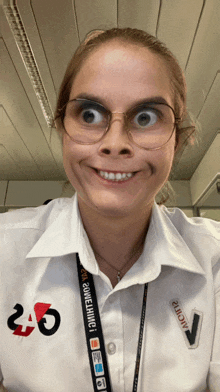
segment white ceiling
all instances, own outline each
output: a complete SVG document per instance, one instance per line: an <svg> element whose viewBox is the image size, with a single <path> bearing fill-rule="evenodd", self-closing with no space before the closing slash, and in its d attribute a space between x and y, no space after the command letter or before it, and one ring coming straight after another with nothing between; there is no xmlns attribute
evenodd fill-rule
<svg viewBox="0 0 220 392"><path fill-rule="evenodd" d="M50 105L54 109L58 90L68 62L79 43L90 30L103 28L120 27L134 27L146 30L166 43L176 56L185 71L188 88L188 109L200 123L199 143L192 148L188 148L177 157L176 165L172 180L190 179L220 129L220 0L67 0L17 0L16 4L32 49ZM13 2L13 0L0 0L0 157L0 180L49 180L58 181L66 179L62 164L62 153L60 140L54 130L51 135L21 56L3 10L3 4Z"/></svg>

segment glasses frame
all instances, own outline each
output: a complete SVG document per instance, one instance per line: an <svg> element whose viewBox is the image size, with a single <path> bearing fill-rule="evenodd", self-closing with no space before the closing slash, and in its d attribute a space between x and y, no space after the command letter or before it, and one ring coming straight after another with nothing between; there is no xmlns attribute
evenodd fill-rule
<svg viewBox="0 0 220 392"><path fill-rule="evenodd" d="M55 118L61 117L63 128L66 133L70 138L72 141L78 144L85 145L91 145L95 144L99 142L104 138L108 131L111 125L112 121L112 115L115 114L123 114L127 119L127 114L123 112L112 112L109 110L104 106L98 102L96 101L84 98L76 98L68 101L59 111L61 112L65 109L69 102L78 101L85 101L92 102L102 107L107 112L109 117L108 126L107 126L105 131L101 137L97 141L93 142L80 142L75 140L67 131L64 124L65 114L62 113L58 116ZM126 127L126 131L130 141L140 148L142 148L146 150L158 150L160 149L168 143L171 138L178 123L181 122L181 118L176 117L174 109L168 104L166 103L150 101L151 102L146 102L146 104L153 105L164 105L168 107L172 110L174 116L174 120L173 129L170 136L167 141L160 146L151 148L144 147L138 144L134 141L130 130L128 132ZM141 107L140 103L129 110L128 111L132 110L136 108Z"/></svg>

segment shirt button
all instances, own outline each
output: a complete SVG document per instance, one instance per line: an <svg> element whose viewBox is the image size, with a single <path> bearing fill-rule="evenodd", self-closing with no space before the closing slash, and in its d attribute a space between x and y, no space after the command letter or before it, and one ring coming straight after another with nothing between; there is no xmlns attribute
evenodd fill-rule
<svg viewBox="0 0 220 392"><path fill-rule="evenodd" d="M108 354L113 355L116 351L116 345L112 342L110 342L107 346L107 350Z"/></svg>

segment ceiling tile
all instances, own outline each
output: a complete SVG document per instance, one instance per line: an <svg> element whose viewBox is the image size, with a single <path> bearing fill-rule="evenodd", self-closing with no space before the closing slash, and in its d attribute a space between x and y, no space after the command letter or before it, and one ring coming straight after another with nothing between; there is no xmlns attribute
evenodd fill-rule
<svg viewBox="0 0 220 392"><path fill-rule="evenodd" d="M172 51L178 60L182 68L184 69L186 64L200 15L203 5L204 0L174 0L167 0L162 2L160 13L158 29L157 36L160 40L166 44L168 48Z"/></svg>
<svg viewBox="0 0 220 392"><path fill-rule="evenodd" d="M220 73L217 73L209 93L200 113L198 118L199 128L197 132L197 141L194 146L190 146L185 149L175 169L175 179L190 179L203 157L213 141L217 134L220 130L220 112L219 108L220 102Z"/></svg>
<svg viewBox="0 0 220 392"><path fill-rule="evenodd" d="M29 173L24 173L19 163L15 158L14 160L13 151L8 151L3 144L0 144L0 163L1 161L0 170L0 180L7 180L11 179L16 180L17 178L25 180L27 180L29 176ZM37 175L37 170L35 173L33 167L33 175Z"/></svg>
<svg viewBox="0 0 220 392"><path fill-rule="evenodd" d="M68 64L79 43L76 20L72 0L65 0L65 2L58 0L32 0L31 5L37 24L42 43L56 89L57 93L58 91Z"/></svg>
<svg viewBox="0 0 220 392"><path fill-rule="evenodd" d="M220 0L207 0L205 5L201 19L195 39L192 50L186 70L186 78L188 89L188 107L196 117L201 109L201 108L212 83L218 70L220 70L220 29L219 25L220 15Z"/></svg>
<svg viewBox="0 0 220 392"><path fill-rule="evenodd" d="M14 135L17 134L17 137L24 146L29 157L30 163L33 168L34 162L38 172L42 173L44 177L41 179L46 179L50 174L58 177L61 176L58 166L54 159L53 155L48 142L38 123L34 112L26 95L22 85L3 41L0 38L0 56L2 60L0 87L0 101L3 104L11 125L11 129ZM12 139L12 133L6 132L4 139L4 145L7 149L9 145L11 148L16 139ZM20 158L27 166L27 160L23 151ZM2 138L6 125L3 125L1 132L1 136ZM29 173L32 179L33 173ZM50 131L47 128L48 136ZM7 121L5 117L5 123ZM4 121L4 116L2 118Z"/></svg>
<svg viewBox="0 0 220 392"><path fill-rule="evenodd" d="M97 29L106 29L118 26L117 25L117 0L75 0L75 5L76 15L79 33L80 41L84 40L86 34L92 30Z"/></svg>
<svg viewBox="0 0 220 392"><path fill-rule="evenodd" d="M214 139L216 135L220 130L220 70L216 75L213 82L210 90L207 96L201 111L198 116L198 122L200 123L201 127L199 138L202 144L201 150L201 154L207 150Z"/></svg>
<svg viewBox="0 0 220 392"><path fill-rule="evenodd" d="M141 29L153 35L156 35L156 30L159 10L160 8L160 0L118 0L118 27L128 27Z"/></svg>

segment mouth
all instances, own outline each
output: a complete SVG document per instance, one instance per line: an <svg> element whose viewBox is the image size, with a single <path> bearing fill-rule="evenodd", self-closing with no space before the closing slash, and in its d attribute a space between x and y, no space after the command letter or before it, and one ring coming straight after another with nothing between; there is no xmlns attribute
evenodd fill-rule
<svg viewBox="0 0 220 392"><path fill-rule="evenodd" d="M102 178L109 181L118 182L123 182L127 181L133 177L134 177L137 172L120 172L106 171L95 169L96 173Z"/></svg>

